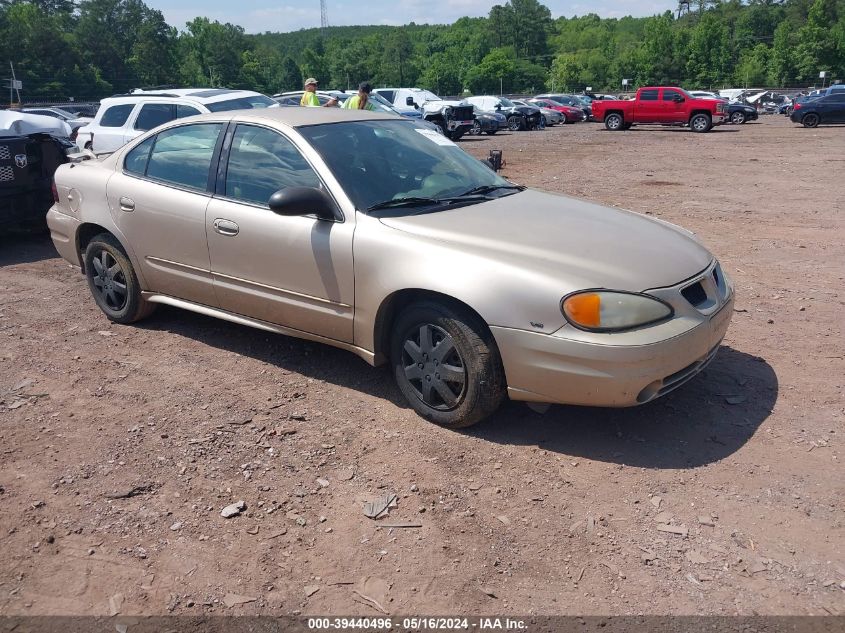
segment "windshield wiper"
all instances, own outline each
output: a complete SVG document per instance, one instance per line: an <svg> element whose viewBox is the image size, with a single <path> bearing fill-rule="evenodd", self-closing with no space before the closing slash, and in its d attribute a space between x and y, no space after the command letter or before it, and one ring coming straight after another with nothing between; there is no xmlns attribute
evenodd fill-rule
<svg viewBox="0 0 845 633"><path fill-rule="evenodd" d="M522 191L527 187L520 185L505 184L507 185L484 185L475 187L459 195L453 197L459 198L476 195L490 193L499 189L505 189Z"/></svg>
<svg viewBox="0 0 845 633"><path fill-rule="evenodd" d="M439 199L427 197L402 197L398 198L387 200L374 204L367 208L367 211L371 211L381 209L407 207L419 206L427 204L439 204L443 201Z"/></svg>

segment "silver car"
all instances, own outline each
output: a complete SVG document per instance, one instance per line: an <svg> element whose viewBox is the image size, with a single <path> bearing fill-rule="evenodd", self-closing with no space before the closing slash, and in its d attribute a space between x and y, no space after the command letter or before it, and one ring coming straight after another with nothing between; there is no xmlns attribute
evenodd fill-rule
<svg viewBox="0 0 845 633"><path fill-rule="evenodd" d="M96 303L111 321L127 324L147 316L157 304L166 304L278 333L318 341L352 351L373 365L389 363L401 391L420 416L447 427L469 426L495 411L506 397L523 401L621 407L647 403L686 382L711 361L729 325L734 297L730 281L713 256L686 230L641 215L512 184L436 132L392 115L330 108L283 108L208 114L174 121L143 135L104 160L61 166L56 174L57 200L47 216L53 240L62 257L82 268Z"/></svg>

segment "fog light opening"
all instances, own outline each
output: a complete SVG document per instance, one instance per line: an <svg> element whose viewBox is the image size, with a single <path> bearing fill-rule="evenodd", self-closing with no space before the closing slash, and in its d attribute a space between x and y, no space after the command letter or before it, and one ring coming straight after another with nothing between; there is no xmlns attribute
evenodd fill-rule
<svg viewBox="0 0 845 633"><path fill-rule="evenodd" d="M637 397L637 402L641 404L645 403L656 397L658 393L663 386L663 380L658 380L651 383L641 390Z"/></svg>

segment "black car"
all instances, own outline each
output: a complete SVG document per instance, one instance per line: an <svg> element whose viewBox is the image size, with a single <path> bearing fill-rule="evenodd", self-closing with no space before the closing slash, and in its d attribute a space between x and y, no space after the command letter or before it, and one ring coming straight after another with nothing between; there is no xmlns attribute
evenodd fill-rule
<svg viewBox="0 0 845 633"><path fill-rule="evenodd" d="M46 228L45 215L54 201L53 176L59 165L68 162L67 152L77 149L68 139L37 133L26 135L0 136L0 230L17 229Z"/></svg>
<svg viewBox="0 0 845 633"><path fill-rule="evenodd" d="M750 120L758 120L758 114L757 109L752 106L739 102L727 103L727 120L734 124L742 124Z"/></svg>
<svg viewBox="0 0 845 633"><path fill-rule="evenodd" d="M793 122L800 123L805 127L814 128L823 123L845 123L845 91L841 91L809 101L795 103L790 117Z"/></svg>
<svg viewBox="0 0 845 633"><path fill-rule="evenodd" d="M474 119L473 126L469 132L472 135L480 135L483 133L490 135L495 135L498 131L508 129L508 125L506 116L497 112L484 112L473 105L474 115Z"/></svg>

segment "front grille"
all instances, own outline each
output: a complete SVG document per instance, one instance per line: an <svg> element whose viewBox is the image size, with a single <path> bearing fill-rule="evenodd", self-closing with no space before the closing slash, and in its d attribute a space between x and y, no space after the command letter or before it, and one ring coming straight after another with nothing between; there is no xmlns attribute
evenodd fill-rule
<svg viewBox="0 0 845 633"><path fill-rule="evenodd" d="M0 182L6 182L13 181L15 178L14 169L10 166L4 166L0 168Z"/></svg>
<svg viewBox="0 0 845 633"><path fill-rule="evenodd" d="M6 145L0 145L0 160L11 160L11 153L9 147Z"/></svg>
<svg viewBox="0 0 845 633"><path fill-rule="evenodd" d="M452 109L452 117L454 120L469 121L473 119L474 115L472 106L453 106Z"/></svg>
<svg viewBox="0 0 845 633"><path fill-rule="evenodd" d="M708 300L707 294L701 282L697 282L681 290L682 296L695 307L703 306Z"/></svg>

